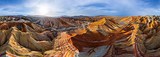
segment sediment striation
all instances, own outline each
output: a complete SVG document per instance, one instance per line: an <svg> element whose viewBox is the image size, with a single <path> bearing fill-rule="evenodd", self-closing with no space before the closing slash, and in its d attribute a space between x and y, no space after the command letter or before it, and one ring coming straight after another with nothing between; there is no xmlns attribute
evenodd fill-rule
<svg viewBox="0 0 160 57"><path fill-rule="evenodd" d="M105 16L96 16L92 17L88 16L84 16L62 17L47 17L27 16L1 16L0 19L0 57L7 57L5 56L14 57L159 57L160 55L160 46L159 42L160 38L160 17L158 16L129 16L125 17Z"/></svg>

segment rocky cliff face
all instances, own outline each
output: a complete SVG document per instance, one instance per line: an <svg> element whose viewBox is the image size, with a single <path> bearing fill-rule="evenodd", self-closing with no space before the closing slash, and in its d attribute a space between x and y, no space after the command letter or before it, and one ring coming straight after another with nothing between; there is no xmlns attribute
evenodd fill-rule
<svg viewBox="0 0 160 57"><path fill-rule="evenodd" d="M0 17L1 18L0 27L0 56L21 57L159 57L159 50L160 46L159 42L160 38L159 33L160 35L160 26L159 28L160 22L160 17L158 16L139 16L119 17L104 16L88 17L59 17L55 18L51 17L28 17L5 16L6 17Z"/></svg>

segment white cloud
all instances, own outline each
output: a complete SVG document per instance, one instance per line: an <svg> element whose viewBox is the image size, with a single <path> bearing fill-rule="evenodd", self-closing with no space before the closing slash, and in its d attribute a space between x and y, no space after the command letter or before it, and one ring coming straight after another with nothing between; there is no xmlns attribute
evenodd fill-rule
<svg viewBox="0 0 160 57"><path fill-rule="evenodd" d="M99 13L100 15L100 12L103 12L99 10L101 9L91 8L92 7L82 9L78 6L81 6L86 5L94 3L104 3L103 1L105 1L106 4L107 2L105 0L101 0L101 1L99 0L33 0L35 1L31 0L28 0L28 1L25 6L35 10L33 10L34 13L32 14L38 15L36 14L43 15L55 16L68 15L92 15L97 13L97 14ZM113 10L112 11L108 11L108 12L112 12ZM104 11L107 12L107 11L108 10ZM29 5L31 6L28 6ZM92 12L93 11L95 12Z"/></svg>
<svg viewBox="0 0 160 57"><path fill-rule="evenodd" d="M66 15L70 16L79 15L93 15L91 16L98 15L116 15L120 16L125 15L125 16L130 15L154 15L152 14L159 15L160 13L160 6L159 8L149 7L148 8L149 4L148 3L141 0L26 0L26 2L22 5L14 6L6 7L10 9L8 12L8 10L4 11L6 10L0 10L1 12L5 14L5 13L10 14L17 14L34 15L40 15L55 16L59 16ZM92 4L96 3L94 4L98 3L102 3L107 4L103 7L99 7L95 5L92 5L96 7L82 7L84 6ZM21 11L18 10L26 10L25 12ZM0 9L4 8L5 7L1 7Z"/></svg>

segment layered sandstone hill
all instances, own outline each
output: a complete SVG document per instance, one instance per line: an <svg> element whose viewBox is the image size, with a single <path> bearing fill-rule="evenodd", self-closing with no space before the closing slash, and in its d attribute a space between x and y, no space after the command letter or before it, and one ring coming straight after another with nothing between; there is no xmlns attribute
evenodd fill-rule
<svg viewBox="0 0 160 57"><path fill-rule="evenodd" d="M0 27L0 55L1 57L5 56L18 57L159 57L160 41L159 43L160 37L160 17L158 16L136 16L122 17L104 16L86 17L88 16L78 17L55 17L57 18L49 17L41 17L25 16L21 17L17 16L3 16L5 17L0 17L1 18Z"/></svg>
<svg viewBox="0 0 160 57"><path fill-rule="evenodd" d="M0 52L1 56L9 56L13 57L20 56L43 56L42 53L43 52L47 50L48 50L52 49L53 41L52 43L53 37L52 32L48 31L46 31L42 28L35 24L28 22L3 22L1 23L0 24L0 30L1 28L0 33Z"/></svg>

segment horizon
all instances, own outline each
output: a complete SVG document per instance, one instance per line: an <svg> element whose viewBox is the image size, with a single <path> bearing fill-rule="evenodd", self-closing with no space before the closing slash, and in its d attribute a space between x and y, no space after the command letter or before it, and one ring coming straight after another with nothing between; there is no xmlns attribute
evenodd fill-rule
<svg viewBox="0 0 160 57"><path fill-rule="evenodd" d="M1 16L14 15L33 15L46 16L50 16L54 17L59 16L97 16L101 15L108 16L138 16L155 15L160 15L160 0L120 0L122 1L114 0L66 0L47 0L1 0L0 3L0 8Z"/></svg>

